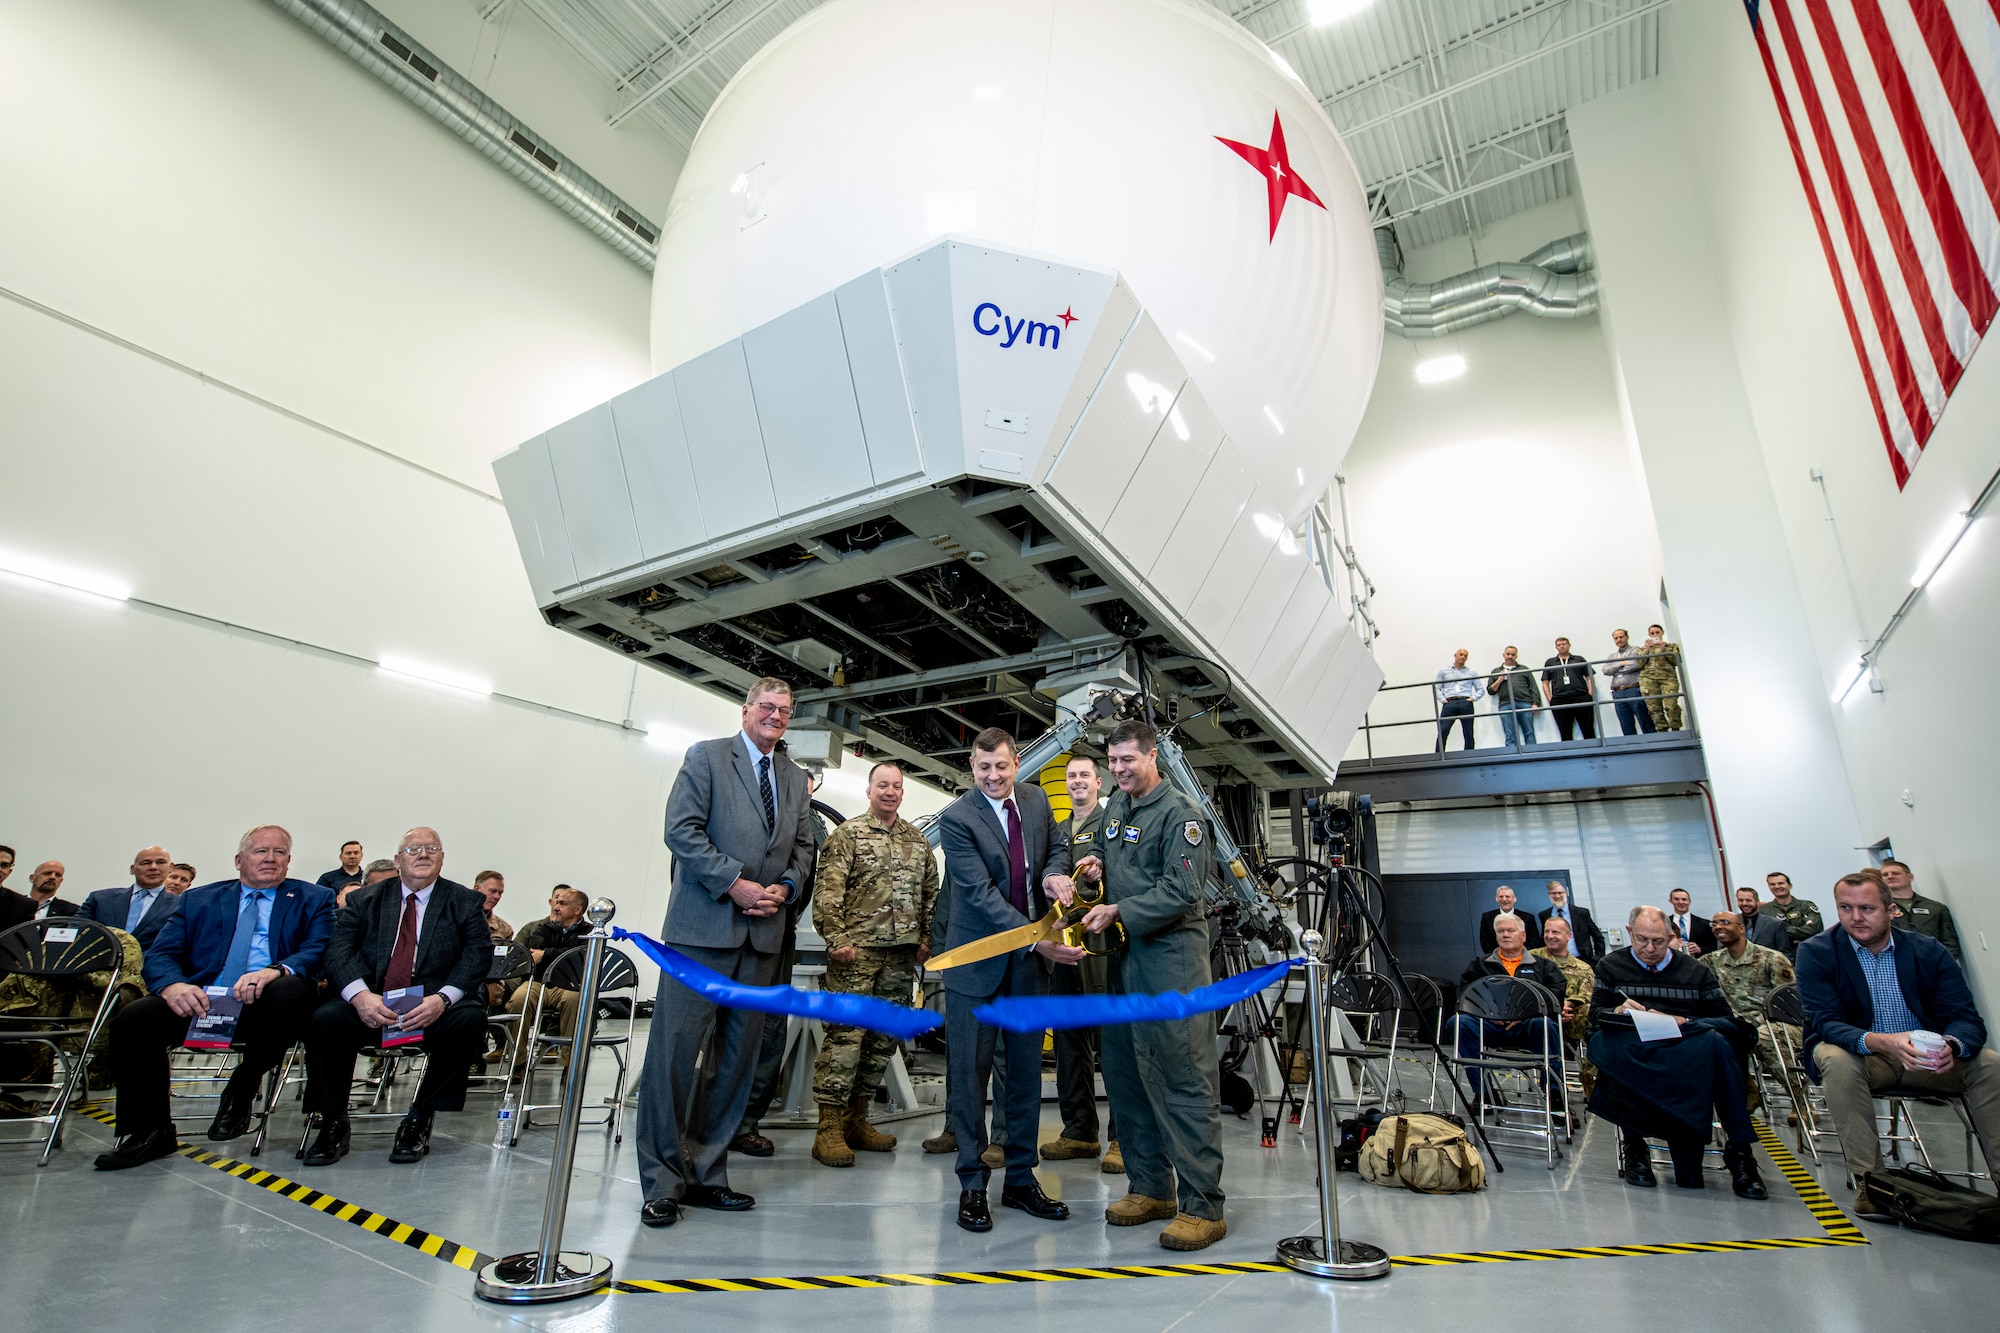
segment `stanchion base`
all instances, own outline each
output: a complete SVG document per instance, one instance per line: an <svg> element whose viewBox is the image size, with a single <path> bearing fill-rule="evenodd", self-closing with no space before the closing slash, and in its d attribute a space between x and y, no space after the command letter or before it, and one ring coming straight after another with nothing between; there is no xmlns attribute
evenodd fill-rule
<svg viewBox="0 0 2000 1333"><path fill-rule="evenodd" d="M1280 1240L1276 1248L1276 1259L1292 1269L1315 1276L1343 1280L1365 1280L1388 1276L1391 1266L1388 1254L1380 1248L1366 1243L1342 1240L1337 1243L1338 1254L1329 1260L1324 1239L1317 1235L1301 1235Z"/></svg>
<svg viewBox="0 0 2000 1333"><path fill-rule="evenodd" d="M559 1252L554 1279L546 1283L538 1282L539 1253L531 1251L511 1255L494 1261L478 1271L474 1291L480 1299L502 1303L541 1303L575 1298L596 1293L611 1283L612 1262L607 1258L586 1252Z"/></svg>

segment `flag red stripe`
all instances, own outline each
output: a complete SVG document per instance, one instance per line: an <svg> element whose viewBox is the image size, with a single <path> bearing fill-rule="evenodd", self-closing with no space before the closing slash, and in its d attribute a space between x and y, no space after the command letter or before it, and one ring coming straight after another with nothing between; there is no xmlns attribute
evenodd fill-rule
<svg viewBox="0 0 2000 1333"><path fill-rule="evenodd" d="M1985 274L1958 203L1953 194L1905 70L1895 50L1877 0L1852 0L1853 8L1915 180L1933 222L1941 254L1951 277L1953 289L1966 309L1976 332L1983 334L2000 308L1992 280ZM2000 0L1989 0L1999 9Z"/></svg>
<svg viewBox="0 0 2000 1333"><path fill-rule="evenodd" d="M1922 33L1993 207L2000 213L2000 128L1996 128L1993 111L1960 42L1956 26L1943 0L1909 0L1911 11Z"/></svg>
<svg viewBox="0 0 2000 1333"><path fill-rule="evenodd" d="M1765 7L1776 19L1785 40L1787 55L1808 124L1811 128L1826 181L1843 226L1848 251L1852 257L1905 416L1919 445L1927 440L1933 425L1906 345L1892 313L1878 266L1860 223L1859 214L1819 98L1786 5L1781 1Z"/></svg>
<svg viewBox="0 0 2000 1333"><path fill-rule="evenodd" d="M1822 206L1812 185L1799 134L1766 37L1760 26L1753 23L1753 31L1786 137L1790 146L1814 223L1820 239L1839 304L1862 369L1861 378L1889 454L1899 491L1908 481L1908 467L1896 447L1878 385L1825 219Z"/></svg>
<svg viewBox="0 0 2000 1333"><path fill-rule="evenodd" d="M1963 368L1951 349L1932 290L1930 276L1925 271L1894 186L1891 181L1838 32L1824 0L1805 0L1804 6L1813 26L1869 185L1888 236L1894 259L1918 319L1927 347L1947 396L1958 382Z"/></svg>

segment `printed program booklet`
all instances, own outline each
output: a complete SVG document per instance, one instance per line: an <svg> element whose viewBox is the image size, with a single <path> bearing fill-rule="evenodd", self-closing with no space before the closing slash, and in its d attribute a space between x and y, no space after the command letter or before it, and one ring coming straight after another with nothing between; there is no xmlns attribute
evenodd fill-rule
<svg viewBox="0 0 2000 1333"><path fill-rule="evenodd" d="M400 1015L406 1015L420 1004L424 997L424 990L420 987L408 987L386 992L383 996L384 1003ZM422 1029L408 1029L397 1025L382 1029L382 1048L388 1050L419 1041L424 1037Z"/></svg>
<svg viewBox="0 0 2000 1333"><path fill-rule="evenodd" d="M192 1050L225 1050L230 1049L243 1006L226 987L210 986L204 988L208 1003L208 1014L191 1020L183 1045Z"/></svg>

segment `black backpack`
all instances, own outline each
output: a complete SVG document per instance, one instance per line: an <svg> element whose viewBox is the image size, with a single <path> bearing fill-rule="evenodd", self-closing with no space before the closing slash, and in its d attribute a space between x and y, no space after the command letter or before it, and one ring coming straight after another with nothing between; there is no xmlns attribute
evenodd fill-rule
<svg viewBox="0 0 2000 1333"><path fill-rule="evenodd" d="M2000 1243L2000 1200L1951 1181L1927 1167L1912 1164L1885 1171L1863 1173L1857 1198L1863 1193L1871 1198L1875 1208L1865 1210L1884 1212L1905 1226L1955 1238L1990 1243Z"/></svg>

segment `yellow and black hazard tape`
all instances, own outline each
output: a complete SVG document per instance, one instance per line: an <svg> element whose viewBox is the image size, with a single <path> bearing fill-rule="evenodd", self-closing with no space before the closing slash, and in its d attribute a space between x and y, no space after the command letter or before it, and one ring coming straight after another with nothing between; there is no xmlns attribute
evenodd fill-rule
<svg viewBox="0 0 2000 1333"><path fill-rule="evenodd" d="M249 1164L184 1143L177 1149L181 1156L329 1216L469 1271L492 1261L493 1257L448 1239L385 1216ZM115 1126L115 1117L100 1105L92 1104L77 1108L78 1113L104 1124Z"/></svg>
<svg viewBox="0 0 2000 1333"><path fill-rule="evenodd" d="M717 1278L625 1279L614 1282L610 1291L626 1294L679 1294L952 1287L1124 1279L1293 1273L1289 1267L1270 1261L1224 1261L1220 1262L937 1272ZM1826 1248L1869 1244L1868 1240L1768 1126L1758 1120L1756 1128L1768 1155L1825 1232L1819 1236L1438 1253L1392 1256L1392 1266L1404 1268ZM493 1257L245 1163L184 1144L178 1151L189 1159L469 1271L492 1261ZM78 1108L79 1113L106 1124L116 1123L106 1109L94 1104Z"/></svg>

